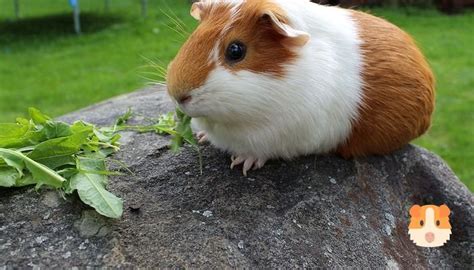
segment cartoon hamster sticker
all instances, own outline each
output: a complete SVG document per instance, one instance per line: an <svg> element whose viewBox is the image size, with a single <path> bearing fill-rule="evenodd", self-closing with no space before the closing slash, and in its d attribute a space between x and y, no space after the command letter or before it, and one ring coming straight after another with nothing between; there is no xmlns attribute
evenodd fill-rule
<svg viewBox="0 0 474 270"><path fill-rule="evenodd" d="M451 231L451 226L449 218L450 210L447 205L435 206L437 205L426 205L422 206L418 205L413 205L410 210L410 215L411 217L408 231L410 238L417 246L424 247L441 247L450 239Z"/></svg>

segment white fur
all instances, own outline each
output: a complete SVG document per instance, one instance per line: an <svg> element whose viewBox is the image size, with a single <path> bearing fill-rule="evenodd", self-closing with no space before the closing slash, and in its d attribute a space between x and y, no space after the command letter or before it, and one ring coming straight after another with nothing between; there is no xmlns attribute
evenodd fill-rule
<svg viewBox="0 0 474 270"><path fill-rule="evenodd" d="M349 12L343 9L318 5L305 0L274 0L289 14L291 26L296 33L308 33L311 37L309 42L298 50L299 57L296 62L288 65L285 79L278 79L269 74L259 74L248 71L232 73L221 65L211 72L203 86L190 92L192 101L181 109L194 118L198 128L207 132L210 142L220 148L240 156L258 158L264 160L272 158L290 158L301 155L327 152L334 149L346 140L350 134L353 120L358 117L357 111L362 99L362 84L361 73L362 63L359 39L356 26Z"/></svg>

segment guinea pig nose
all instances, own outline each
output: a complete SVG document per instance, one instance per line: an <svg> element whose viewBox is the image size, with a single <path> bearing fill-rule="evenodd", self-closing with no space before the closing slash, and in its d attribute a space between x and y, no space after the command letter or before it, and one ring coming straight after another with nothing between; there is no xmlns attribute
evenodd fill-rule
<svg viewBox="0 0 474 270"><path fill-rule="evenodd" d="M435 235L433 234L435 233L429 232L425 234L425 240L429 243L433 242L435 239Z"/></svg>
<svg viewBox="0 0 474 270"><path fill-rule="evenodd" d="M185 95L178 97L177 100L179 104L186 104L190 102L192 98L190 95Z"/></svg>

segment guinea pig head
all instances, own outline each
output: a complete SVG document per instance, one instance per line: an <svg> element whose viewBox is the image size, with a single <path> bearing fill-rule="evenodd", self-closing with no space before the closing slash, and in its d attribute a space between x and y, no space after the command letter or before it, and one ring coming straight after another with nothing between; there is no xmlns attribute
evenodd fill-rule
<svg viewBox="0 0 474 270"><path fill-rule="evenodd" d="M168 93L185 113L193 117L204 117L219 121L227 121L231 119L247 119L255 116L255 111L261 109L263 104L272 99L272 88L280 80L284 80L288 66L298 57L297 49L305 45L310 38L309 34L292 27L287 14L278 4L270 0L203 0L192 5L191 15L199 21L199 25L182 47L173 61L169 64L167 76Z"/></svg>

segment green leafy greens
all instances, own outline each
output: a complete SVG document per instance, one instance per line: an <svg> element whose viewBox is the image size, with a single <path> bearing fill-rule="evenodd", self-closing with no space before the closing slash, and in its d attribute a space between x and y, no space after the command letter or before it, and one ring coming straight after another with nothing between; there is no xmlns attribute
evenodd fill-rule
<svg viewBox="0 0 474 270"><path fill-rule="evenodd" d="M133 116L130 109L117 120L113 127L98 128L94 125L81 121L70 124L54 120L34 108L29 108L30 119L18 118L16 123L10 123L0 124L0 187L21 187L35 184L37 190L43 186L55 188L66 194L71 194L76 191L82 201L95 209L98 213L111 218L120 218L123 212L123 200L106 190L109 175L114 173L108 171L106 164L106 158L119 150L119 131L126 130L131 130L139 132L155 132L162 135L168 134L172 136L172 143L171 148L176 151L186 142L192 145L197 149L197 142L193 136L190 124L191 118L178 110L175 117L173 113L161 115L155 123L145 126L127 126L127 122Z"/></svg>

